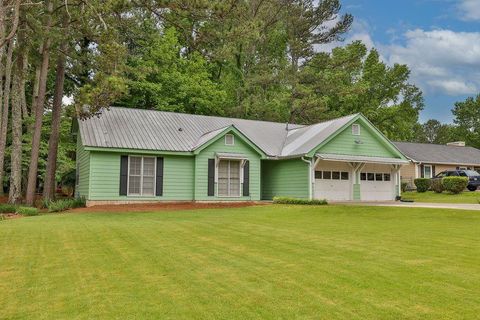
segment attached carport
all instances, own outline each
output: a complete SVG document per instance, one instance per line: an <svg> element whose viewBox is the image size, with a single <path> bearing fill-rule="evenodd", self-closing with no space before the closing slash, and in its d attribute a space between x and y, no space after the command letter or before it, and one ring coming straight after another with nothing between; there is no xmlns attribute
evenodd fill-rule
<svg viewBox="0 0 480 320"><path fill-rule="evenodd" d="M325 199L333 201L343 201L348 200L379 201L394 200L396 196L400 195L400 170L401 166L410 163L406 160L396 158L376 157L364 156L321 153L316 153L312 173L312 177L313 197L317 199Z"/></svg>

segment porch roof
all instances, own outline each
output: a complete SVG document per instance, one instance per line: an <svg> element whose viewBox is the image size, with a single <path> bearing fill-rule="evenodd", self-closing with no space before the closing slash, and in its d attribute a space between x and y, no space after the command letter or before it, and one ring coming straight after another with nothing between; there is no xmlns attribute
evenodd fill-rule
<svg viewBox="0 0 480 320"><path fill-rule="evenodd" d="M404 165L409 163L410 161L396 158L378 157L371 156L351 155L335 154L317 153L316 156L323 160L335 161L346 162L372 163L383 164L395 164Z"/></svg>

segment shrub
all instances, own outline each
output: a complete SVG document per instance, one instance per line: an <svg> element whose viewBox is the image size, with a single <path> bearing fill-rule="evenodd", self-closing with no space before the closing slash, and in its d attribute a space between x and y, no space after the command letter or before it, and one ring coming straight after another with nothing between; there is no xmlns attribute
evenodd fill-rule
<svg viewBox="0 0 480 320"><path fill-rule="evenodd" d="M414 183L417 189L417 192L426 192L430 188L431 180L427 178L418 178L414 180Z"/></svg>
<svg viewBox="0 0 480 320"><path fill-rule="evenodd" d="M327 200L323 199L323 200L312 199L312 200L307 199L303 199L286 197L274 197L273 202L277 204L289 204L310 205L324 205L328 204Z"/></svg>
<svg viewBox="0 0 480 320"><path fill-rule="evenodd" d="M406 192L408 188L408 182L401 182L401 190L402 192Z"/></svg>
<svg viewBox="0 0 480 320"><path fill-rule="evenodd" d="M446 177L442 178L442 182L445 189L446 190L454 194L456 194L460 193L467 187L468 183L468 177L465 177L453 176L451 177Z"/></svg>
<svg viewBox="0 0 480 320"><path fill-rule="evenodd" d="M39 212L37 208L33 207L23 207L21 206L16 209L16 213L19 214L27 216L35 216L39 214Z"/></svg>
<svg viewBox="0 0 480 320"><path fill-rule="evenodd" d="M431 189L436 193L442 193L444 190L445 189L443 183L441 179L435 179L431 181Z"/></svg>
<svg viewBox="0 0 480 320"><path fill-rule="evenodd" d="M9 204L0 204L0 213L15 213L17 208L17 205Z"/></svg>
<svg viewBox="0 0 480 320"><path fill-rule="evenodd" d="M67 199L62 199L54 201L46 201L46 204L49 212L59 212L74 208L81 207L85 207L86 203L86 199L83 197L79 198Z"/></svg>

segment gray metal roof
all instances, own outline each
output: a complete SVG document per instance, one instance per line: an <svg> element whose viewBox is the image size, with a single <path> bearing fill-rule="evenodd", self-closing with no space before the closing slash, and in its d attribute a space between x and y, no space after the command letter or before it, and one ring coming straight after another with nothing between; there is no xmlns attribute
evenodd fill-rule
<svg viewBox="0 0 480 320"><path fill-rule="evenodd" d="M149 110L113 107L103 111L99 116L79 121L79 128L83 145L93 147L118 148L169 151L192 151L230 126L233 126L269 156L293 156L306 154L357 115L353 115L309 126L294 125L288 124L288 131L286 124L272 122L186 114Z"/></svg>
<svg viewBox="0 0 480 320"><path fill-rule="evenodd" d="M393 142L404 155L413 160L419 162L437 164L450 164L473 165L480 165L480 150L472 147L451 146L434 144L403 142Z"/></svg>

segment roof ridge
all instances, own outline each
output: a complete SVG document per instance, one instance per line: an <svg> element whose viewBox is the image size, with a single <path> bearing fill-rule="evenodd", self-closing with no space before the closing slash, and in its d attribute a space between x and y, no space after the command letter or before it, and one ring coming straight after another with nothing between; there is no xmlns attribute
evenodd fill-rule
<svg viewBox="0 0 480 320"><path fill-rule="evenodd" d="M111 109L123 109L132 110L145 111L165 113L180 115L185 115L198 117L219 118L234 120L248 121L253 122L260 122L276 124L280 125L284 125L288 124L298 126L298 128L289 129L288 131L295 130L316 125L349 117L356 116L362 113L355 113L336 118L331 119L318 122L311 124L305 124L282 122L270 121L264 120L252 119L248 119L235 117L221 116L207 115L195 114L183 112L168 111L162 110L146 109L136 108L132 108L117 106L111 106L106 110Z"/></svg>
<svg viewBox="0 0 480 320"><path fill-rule="evenodd" d="M180 112L150 109L132 108L116 106L112 106L108 108L111 109L122 109L133 110L144 111L164 113L180 115L185 115L198 117L217 118L246 121L257 122L269 123L281 125L285 125L285 123L283 122L279 122L263 120L253 119L249 119L234 117L221 116L207 115L188 113L184 112ZM293 123L289 123L289 124L302 127L309 125Z"/></svg>

